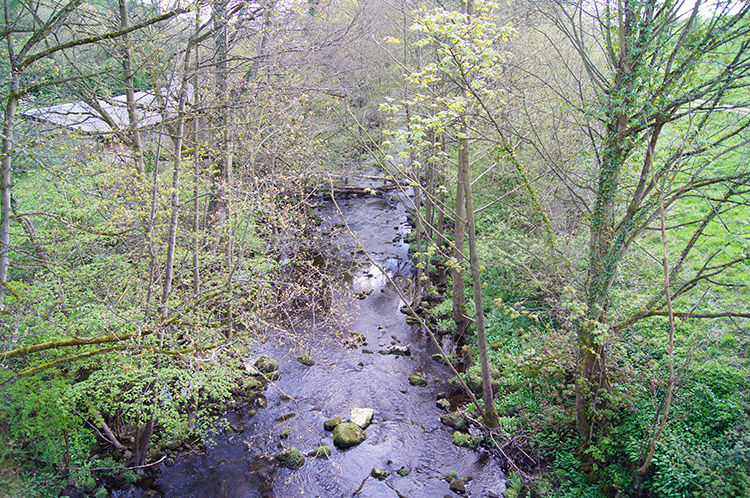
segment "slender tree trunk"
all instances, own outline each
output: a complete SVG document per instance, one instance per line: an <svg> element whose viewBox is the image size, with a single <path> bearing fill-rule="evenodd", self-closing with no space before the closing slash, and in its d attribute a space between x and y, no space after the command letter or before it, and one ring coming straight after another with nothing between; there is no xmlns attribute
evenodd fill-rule
<svg viewBox="0 0 750 498"><path fill-rule="evenodd" d="M674 366L674 339L676 326L671 294L671 277L669 267L666 228L666 220L663 193L659 191L659 200L661 215L661 226L662 248L665 296L669 318L669 335L667 351L667 356L669 375L660 423L650 438L647 451L637 472L637 480L642 481L645 477L656 450L656 444L668 422L675 389L677 382L677 378Z"/></svg>
<svg viewBox="0 0 750 498"><path fill-rule="evenodd" d="M10 225L12 208L11 203L11 185L14 121L18 98L18 89L19 77L16 71L12 68L10 87L7 95L3 127L2 148L2 174L0 182L0 302L1 305L6 292L7 276L9 267L10 249Z"/></svg>
<svg viewBox="0 0 750 498"><path fill-rule="evenodd" d="M164 312L171 290L173 277L174 259L176 244L176 237L179 209L179 198L180 176L182 157L181 153L184 136L184 127L187 86L189 79L191 47L187 47L184 58L183 75L180 88L177 117L174 127L173 142L174 147L173 176L171 196L171 214L168 232L168 243L165 276L162 298L162 312Z"/></svg>
<svg viewBox="0 0 750 498"><path fill-rule="evenodd" d="M469 145L467 135L467 125L466 114L461 114L458 132L459 137L458 148L458 171L454 228L454 246L453 255L459 265L451 270L453 285L453 318L456 325L459 346L465 341L469 325L468 315L465 296L465 287L463 279L463 272L460 267L466 259L465 254L465 237L467 208L466 203L467 193L465 189L467 182L466 176L469 170ZM465 12L470 18L474 10L473 0L467 0L463 7Z"/></svg>
<svg viewBox="0 0 750 498"><path fill-rule="evenodd" d="M227 187L231 180L233 164L232 165L231 144L229 133L230 115L230 109L228 101L228 43L227 0L219 0L212 5L213 10L214 38L215 53L214 74L215 93L217 100L217 111L214 118L216 129L217 172L214 176L214 184L211 201L212 222L216 239L220 239L220 229L227 219Z"/></svg>
<svg viewBox="0 0 750 498"><path fill-rule="evenodd" d="M131 38L129 34L125 34L123 38L124 47L122 57L127 110L129 120L130 136L130 144L137 174L140 178L145 172L143 157L143 151L140 132L135 98L134 81L134 73L132 69L132 61ZM129 16L127 0L119 0L120 20L121 28L126 30L129 26Z"/></svg>
<svg viewBox="0 0 750 498"><path fill-rule="evenodd" d="M437 218L437 229L440 234L446 233L446 223L444 210L445 202L445 195L442 188L437 195L438 204L444 209L438 209ZM444 132L441 136L440 144L441 156L439 168L439 180L441 184L444 183L444 174L446 167L444 163L447 152L447 141ZM443 287L447 286L446 264L440 264L437 269L438 271L438 286ZM440 237L438 244L440 245L442 254L448 253L445 243L445 239Z"/></svg>
<svg viewBox="0 0 750 498"><path fill-rule="evenodd" d="M459 173L463 186L465 198L469 248L469 256L473 287L473 294L475 306L475 324L477 332L477 343L480 359L483 395L485 406L483 417L484 422L488 427L495 428L499 426L498 416L494 404L494 397L492 387L486 335L485 317L483 308L482 293L482 286L477 248L477 241L474 214L473 198L470 167L467 150L464 160L459 160L459 165L464 171ZM466 141L465 145L468 150L468 140L462 139Z"/></svg>
<svg viewBox="0 0 750 498"><path fill-rule="evenodd" d="M70 439L69 434L67 430L63 430L62 433L64 445L64 452L62 457L63 461L63 473L66 474L70 471Z"/></svg>
<svg viewBox="0 0 750 498"><path fill-rule="evenodd" d="M199 129L199 119L194 116L193 123L193 216L192 222L193 238L193 253L192 257L193 275L193 290L196 295L200 292L201 281L200 274L200 244L201 240L200 231L200 170ZM193 80L193 93L194 107L197 108L200 100L198 90L198 75L200 60L200 47L196 43L195 52L195 62ZM196 12L196 31L199 25L200 19Z"/></svg>
<svg viewBox="0 0 750 498"><path fill-rule="evenodd" d="M273 26L273 22L276 0L266 0L263 13L263 28L257 50L258 56L252 63L250 71L248 71L246 79L248 82L258 78L262 69L266 62L268 56L267 51L268 44Z"/></svg>
<svg viewBox="0 0 750 498"><path fill-rule="evenodd" d="M11 196L11 211L12 219L18 222L29 240L34 249L36 263L46 267L48 263L48 255L44 246L38 241L35 228L31 218L20 213L18 213L18 209L16 199Z"/></svg>
<svg viewBox="0 0 750 498"><path fill-rule="evenodd" d="M436 139L434 131L431 131L429 136L430 146L426 163L424 183L426 193L424 197L425 212L424 221L424 232L425 248L422 263L426 277L423 284L423 294L427 294L430 292L432 283L430 271L430 250L435 242L434 238L435 218L434 198L435 194L435 168L436 152L435 141Z"/></svg>
<svg viewBox="0 0 750 498"><path fill-rule="evenodd" d="M423 229L423 222L421 212L421 200L422 195L420 187L420 177L419 172L415 165L415 154L413 149L410 145L409 166L412 171L412 175L414 179L414 214L416 250L419 255L422 251ZM416 307L420 305L422 297L422 277L424 273L423 266L423 255L417 256L417 266L415 278L415 295L412 306Z"/></svg>
<svg viewBox="0 0 750 498"><path fill-rule="evenodd" d="M151 437L153 433L154 417L152 416L148 421L145 426L139 426L136 430L134 446L133 462L137 466L146 465L148 451L150 444Z"/></svg>
<svg viewBox="0 0 750 498"><path fill-rule="evenodd" d="M15 66L16 56L11 32L9 31L6 37L8 56L10 63L10 82L7 96L3 121L2 152L0 180L0 305L2 305L7 288L7 276L9 267L10 249L10 225L12 209L11 200L12 151L13 147L14 123L15 114L18 101L19 83L19 74ZM9 29L11 25L10 16L10 0L3 0L5 28Z"/></svg>
<svg viewBox="0 0 750 498"><path fill-rule="evenodd" d="M159 171L161 159L161 143L163 130L160 130L159 137L157 141L156 154L153 171L150 206L150 211L146 230L147 246L149 254L149 284L146 297L145 310L145 316L150 316L151 304L157 279L156 275L157 263L157 251L154 243L153 232L155 221Z"/></svg>
<svg viewBox="0 0 750 498"><path fill-rule="evenodd" d="M456 332L459 346L463 344L467 335L469 324L465 293L462 265L465 260L466 199L465 187L466 183L464 176L468 169L469 154L468 141L465 137L465 120L460 131L458 158L459 165L456 192L456 200L454 226L454 237L453 256L458 265L451 269L453 298L453 319L457 328Z"/></svg>
<svg viewBox="0 0 750 498"><path fill-rule="evenodd" d="M436 139L434 131L430 131L429 137L430 147L428 157L426 162L425 179L426 194L425 197L425 235L428 242L432 240L433 236L433 230L435 221L433 200L435 195L435 173L436 147L435 143Z"/></svg>
<svg viewBox="0 0 750 498"><path fill-rule="evenodd" d="M107 440L117 449L123 451L127 449L118 439L112 430L106 422L106 421L102 419L101 424L102 430Z"/></svg>

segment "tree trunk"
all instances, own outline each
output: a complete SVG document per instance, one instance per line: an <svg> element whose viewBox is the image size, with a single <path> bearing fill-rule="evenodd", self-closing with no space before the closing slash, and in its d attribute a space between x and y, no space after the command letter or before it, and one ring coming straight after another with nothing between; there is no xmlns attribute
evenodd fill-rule
<svg viewBox="0 0 750 498"><path fill-rule="evenodd" d="M592 215L587 282L587 300L588 310L587 319L579 323L578 344L580 359L579 379L576 383L576 422L578 433L585 443L593 437L595 426L595 412L603 407L601 393L609 388L605 364L605 341L601 339L602 330L609 327L607 310L609 302L609 292L626 243L625 230L620 230L616 239L615 234L615 204L619 188L619 177L631 146L623 137L628 127L628 115L623 110L614 110L607 116L606 139L599 164L597 193ZM617 44L617 56L614 85L610 91L614 96L625 87L632 89L633 84L629 77L632 71L628 59L627 39L632 35L632 12L627 0L617 10L617 17L619 37Z"/></svg>
<svg viewBox="0 0 750 498"><path fill-rule="evenodd" d="M2 148L2 174L0 182L0 305L6 292L7 276L9 267L10 247L11 197L11 183L13 143L14 121L18 98L18 86L19 78L17 72L12 68L10 87L6 100L6 104L3 127Z"/></svg>
<svg viewBox="0 0 750 498"><path fill-rule="evenodd" d="M468 140L462 138L463 143L460 147L466 148L463 157L459 162L459 177L463 184L465 200L469 245L469 256L473 287L473 294L475 306L475 324L477 332L477 344L480 357L483 396L485 405L483 420L488 427L495 428L499 426L498 416L494 404L494 398L491 381L491 374L487 346L485 320L482 297L482 286L477 248L472 189L468 149Z"/></svg>
<svg viewBox="0 0 750 498"><path fill-rule="evenodd" d="M579 352L579 378L576 384L576 427L581 439L586 442L590 440L595 430L593 417L595 411L601 408L602 392L608 390L608 381L605 366L606 353L604 341L596 340L602 329L609 327L607 311L610 291L620 257L623 252L622 247L615 247L615 244L625 245L625 241L614 239L615 198L619 188L619 175L627 153L619 143L619 131L624 125L622 117L612 117L606 133L613 139L604 152L599 174L598 190L591 222L587 284L587 317L578 324L577 341Z"/></svg>
<svg viewBox="0 0 750 498"><path fill-rule="evenodd" d="M468 168L468 141L465 137L465 122L461 125L460 133L458 159L459 164L457 181L454 229L454 237L453 256L458 265L451 269L453 298L453 319L457 328L456 333L459 347L465 341L469 325L465 295L465 288L461 266L465 260L464 252L465 246L466 195L464 189L466 182L464 176Z"/></svg>
<svg viewBox="0 0 750 498"><path fill-rule="evenodd" d="M153 434L154 417L152 416L146 424L145 426L139 426L136 430L134 446L133 461L136 466L141 466L146 464L148 451L152 434Z"/></svg>
<svg viewBox="0 0 750 498"><path fill-rule="evenodd" d="M190 55L192 47L188 46L185 52L184 60L183 73L180 89L177 116L172 138L174 147L173 178L171 193L171 214L168 235L168 243L165 276L162 298L162 313L164 313L171 290L173 277L174 257L176 242L176 237L179 209L179 198L180 174L182 158L181 154L184 135L184 124L187 86L189 78L190 64Z"/></svg>
<svg viewBox="0 0 750 498"><path fill-rule="evenodd" d="M420 185L420 177L418 169L415 166L415 156L413 148L411 148L409 159L410 163L409 167L411 168L414 181L414 212L415 238L417 257L417 265L415 278L413 307L417 307L421 304L422 294L422 278L424 274L424 256L421 255L422 250L423 232L423 221L421 213L421 205L422 195Z"/></svg>
<svg viewBox="0 0 750 498"><path fill-rule="evenodd" d="M442 188L437 195L437 205L441 206L437 214L437 231L441 234L446 233L445 207L445 196L444 191ZM439 179L441 184L444 183L444 172L446 168L444 163L447 152L447 143L445 134L442 132L440 143L441 158L440 160ZM447 286L446 264L440 264L437 268L438 277L437 278L437 285L442 288ZM445 239L441 235L439 242L441 253L446 254L448 253L445 243Z"/></svg>
<svg viewBox="0 0 750 498"><path fill-rule="evenodd" d="M229 133L230 109L228 99L228 41L227 0L218 0L213 6L214 41L215 53L214 77L217 112L216 111L214 124L217 130L215 137L218 154L216 174L213 179L214 185L211 197L211 223L214 229L216 240L220 239L220 230L227 218L227 186L231 180L232 172L232 166L231 143Z"/></svg>
<svg viewBox="0 0 750 498"><path fill-rule="evenodd" d="M201 284L199 260L201 235L200 237L200 214L201 210L200 203L200 165L199 130L199 119L194 116L193 121L193 215L192 223L193 237L193 252L192 256L193 274L193 291L196 296L199 293ZM196 43L193 82L193 92L194 108L197 109L200 102L198 88L198 75L200 60L200 47ZM200 20L198 13L196 13L196 32L199 26Z"/></svg>
<svg viewBox="0 0 750 498"><path fill-rule="evenodd" d="M125 34L123 38L124 45L122 59L127 110L129 121L129 131L130 145L137 174L140 178L145 172L143 157L143 151L136 107L134 84L134 74L132 68L132 60L131 39L129 34ZM127 0L119 0L120 20L121 28L126 30L129 26L129 16L127 4Z"/></svg>

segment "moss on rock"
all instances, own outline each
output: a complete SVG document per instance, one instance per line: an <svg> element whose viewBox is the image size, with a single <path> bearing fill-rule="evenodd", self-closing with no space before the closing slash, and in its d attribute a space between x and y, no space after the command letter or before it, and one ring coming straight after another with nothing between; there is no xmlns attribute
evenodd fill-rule
<svg viewBox="0 0 750 498"><path fill-rule="evenodd" d="M366 438L366 434L364 430L354 423L348 422L337 424L333 432L334 446L341 448L348 448L362 443Z"/></svg>

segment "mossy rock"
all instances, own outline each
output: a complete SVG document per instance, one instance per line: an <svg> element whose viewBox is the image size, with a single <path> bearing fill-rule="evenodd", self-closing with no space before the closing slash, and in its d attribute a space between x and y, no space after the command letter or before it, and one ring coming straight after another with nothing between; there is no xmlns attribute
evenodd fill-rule
<svg viewBox="0 0 750 498"><path fill-rule="evenodd" d="M309 456L312 456L316 458L326 458L331 456L332 450L331 446L324 445L326 446L321 446L310 452Z"/></svg>
<svg viewBox="0 0 750 498"><path fill-rule="evenodd" d="M246 397L253 397L256 391L260 391L263 389L262 382L254 377L244 377L241 382L243 391Z"/></svg>
<svg viewBox="0 0 750 498"><path fill-rule="evenodd" d="M342 422L342 418L339 416L337 416L325 421L323 425L325 430L329 432L333 431L337 425L338 425Z"/></svg>
<svg viewBox="0 0 750 498"><path fill-rule="evenodd" d="M312 357L308 354L304 354L298 357L297 358L297 362L298 361L302 364L309 367L315 365L315 362Z"/></svg>
<svg viewBox="0 0 750 498"><path fill-rule="evenodd" d="M451 482L458 477L458 476L457 472L453 471L450 471L444 478L445 481L449 483Z"/></svg>
<svg viewBox="0 0 750 498"><path fill-rule="evenodd" d="M278 362L269 358L268 356L263 355L256 361L254 365L257 370L264 374L269 374L273 372L278 371Z"/></svg>
<svg viewBox="0 0 750 498"><path fill-rule="evenodd" d="M463 376L465 381L469 387L476 395L481 396L483 392L482 387L481 367L478 365L473 365ZM493 369L491 373L491 383L493 392L497 393L501 391L501 387L499 377L499 373Z"/></svg>
<svg viewBox="0 0 750 498"><path fill-rule="evenodd" d="M480 439L478 436L467 434L459 431L455 431L453 435L453 444L457 446L462 447L474 449L479 445Z"/></svg>
<svg viewBox="0 0 750 498"><path fill-rule="evenodd" d="M341 448L349 448L361 444L366 438L366 434L364 430L357 425L351 422L344 422L346 423L341 423L336 426L333 432L334 446Z"/></svg>
<svg viewBox="0 0 750 498"><path fill-rule="evenodd" d="M416 374L413 374L409 375L409 381L412 385L417 386L424 386L428 383L427 379L420 375Z"/></svg>
<svg viewBox="0 0 750 498"><path fill-rule="evenodd" d="M468 428L468 424L465 418L460 415L456 413L448 413L440 416L440 421L444 424L459 431L465 432Z"/></svg>
<svg viewBox="0 0 750 498"><path fill-rule="evenodd" d="M357 332L353 332L350 337L346 342L346 346L353 348L364 346L368 345L367 338L364 334ZM365 294L361 299L367 296Z"/></svg>
<svg viewBox="0 0 750 498"><path fill-rule="evenodd" d="M298 469L303 466L305 462L305 458L298 448L294 447L290 447L277 454L275 458L284 467L294 470Z"/></svg>

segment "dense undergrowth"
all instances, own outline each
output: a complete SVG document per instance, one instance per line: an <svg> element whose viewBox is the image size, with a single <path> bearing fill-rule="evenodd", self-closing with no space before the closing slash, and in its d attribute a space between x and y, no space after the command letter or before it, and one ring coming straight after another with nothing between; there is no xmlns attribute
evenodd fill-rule
<svg viewBox="0 0 750 498"><path fill-rule="evenodd" d="M733 336L725 333L716 338L706 333L702 326L688 321L680 329L680 345L675 355L680 365L681 379L668 424L658 443L653 462L645 479L637 480L635 473L647 447L648 438L657 422L665 391L667 326L664 319L653 319L627 332L619 348L612 350L610 362L616 409L607 410L603 433L596 445L586 449L594 463L587 466L581 456L580 440L575 430L574 409L574 384L576 363L574 331L552 315L549 306L528 296L518 295L498 271L487 270L483 275L487 300L496 304L488 310L488 334L495 401L503 433L509 435L527 434L527 454L542 455L541 461L516 461L525 468L521 486L517 496L591 497L644 496L665 498L707 496L736 497L750 496L750 384L748 357ZM481 395L481 379L478 364L462 375L477 395ZM427 312L433 316L447 316L445 306L437 306Z"/></svg>
<svg viewBox="0 0 750 498"><path fill-rule="evenodd" d="M747 334L730 323L705 324L697 320L686 320L678 327L674 357L680 376L674 404L647 475L641 480L635 476L663 406L667 379L667 347L669 326L666 318L650 318L624 331L607 357L612 390L609 406L600 413L604 429L596 445L588 447L583 459L579 437L575 430L574 396L577 361L575 327L569 322L571 295L567 290L557 301L543 295L503 267L489 261L482 275L488 316L488 335L495 401L503 434L528 434L529 453L535 451L544 458L525 467L525 479L519 479L518 496L592 497L645 496L664 498L707 496L750 497L750 361L747 355ZM438 328L450 328L450 299L426 311ZM474 365L464 375L466 382L481 396L480 365Z"/></svg>

